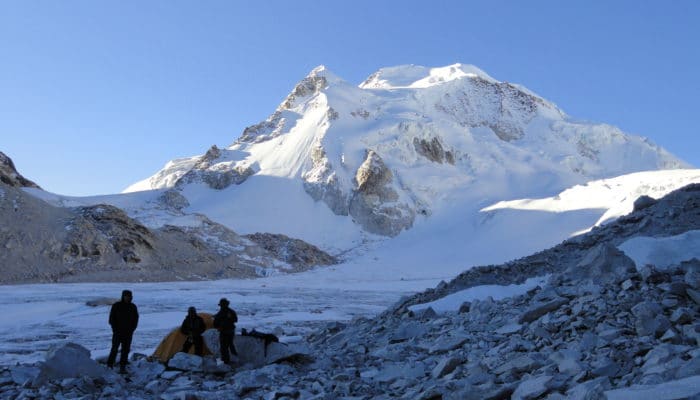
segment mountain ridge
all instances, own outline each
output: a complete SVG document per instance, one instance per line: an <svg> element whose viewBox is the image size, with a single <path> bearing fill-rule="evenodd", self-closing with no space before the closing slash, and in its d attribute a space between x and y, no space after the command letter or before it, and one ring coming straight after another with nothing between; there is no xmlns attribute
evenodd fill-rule
<svg viewBox="0 0 700 400"><path fill-rule="evenodd" d="M200 192L212 189L207 204L215 197L225 201L226 195L214 195L213 190L233 194L237 187L251 186L250 195L269 196L252 188L252 180L271 178L294 181L289 186L301 185L313 202L324 204L333 214L349 219L366 234L394 237L441 208L450 206L450 199L474 188L494 202L507 197L527 197L556 192L587 181L647 170L680 168L689 166L646 139L626 134L613 126L575 121L553 104L521 86L496 80L475 66L455 64L447 67L431 68L410 65L380 69L358 86L351 85L322 66L316 68L301 80L266 120L247 128L230 146L205 155L173 160L152 177L134 184L124 191L176 188L186 196L205 198ZM191 209L206 213L206 205L194 200ZM481 187L483 182L489 182L488 190Z"/></svg>

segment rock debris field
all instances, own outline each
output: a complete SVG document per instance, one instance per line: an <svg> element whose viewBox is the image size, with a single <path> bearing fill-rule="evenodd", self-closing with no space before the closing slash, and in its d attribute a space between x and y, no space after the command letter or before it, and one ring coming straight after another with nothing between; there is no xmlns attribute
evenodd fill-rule
<svg viewBox="0 0 700 400"><path fill-rule="evenodd" d="M304 346L282 358L261 363L240 363L229 369L209 358L186 361L179 355L168 367L139 355L133 357L126 380L94 362L80 345L64 343L48 352L47 361L4 367L0 375L0 398L18 398L307 399L648 399L700 399L700 261L696 258L662 264L640 264L618 249L625 239L642 235L669 236L697 230L700 223L700 185L691 185L657 202L640 203L633 214L548 250L499 266L476 267L437 288L404 298L379 315L326 323L308 332L296 343ZM536 276L542 277L541 284L498 300L488 297L466 301L453 309L436 311L431 305L445 296L486 284L514 284ZM54 367L61 357L50 357L61 352L72 354L76 371L85 368L81 375Z"/></svg>

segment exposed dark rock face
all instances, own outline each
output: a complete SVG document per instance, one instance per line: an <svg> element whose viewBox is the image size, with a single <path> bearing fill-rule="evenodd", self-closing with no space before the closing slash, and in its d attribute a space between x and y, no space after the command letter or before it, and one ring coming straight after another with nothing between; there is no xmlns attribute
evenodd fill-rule
<svg viewBox="0 0 700 400"><path fill-rule="evenodd" d="M219 190L224 189L232 185L237 185L242 183L249 177L255 174L255 170L248 166L236 166L232 167L224 164L217 164L214 162L221 157L222 153L220 149L214 144L201 158L193 167L191 170L186 173L177 181L176 186L181 186L184 184L195 182L204 182L211 188Z"/></svg>
<svg viewBox="0 0 700 400"><path fill-rule="evenodd" d="M1 152L0 153L0 182L4 183L10 186L21 187L28 187L39 188L39 186L33 182L27 179L18 173L12 160L8 156Z"/></svg>
<svg viewBox="0 0 700 400"><path fill-rule="evenodd" d="M492 82L479 77L474 77L467 80L469 90L458 90L445 93L435 106L439 110L451 116L463 126L476 127L484 126L490 128L499 139L508 142L520 139L524 134L523 128L533 119L536 114L538 105L544 105L543 100L529 94L508 82ZM479 104L474 104L475 93L479 100Z"/></svg>
<svg viewBox="0 0 700 400"><path fill-rule="evenodd" d="M127 263L138 263L142 261L141 255L153 249L154 235L149 229L126 215L122 210L110 205L101 204L95 206L78 208L76 217L66 224L66 228L68 232L67 243L65 243L63 261L68 262L93 257L98 257L103 254L109 254L108 248L111 247L115 254Z"/></svg>
<svg viewBox="0 0 700 400"><path fill-rule="evenodd" d="M414 210L406 204L400 202L398 193L392 186L393 174L386 166L380 156L372 150L368 150L364 163L358 169L355 176L356 188L350 200L349 213L357 223L369 232L387 236L397 236L402 230L411 227L415 216Z"/></svg>
<svg viewBox="0 0 700 400"><path fill-rule="evenodd" d="M158 200L164 205L172 210L179 211L185 208L190 206L189 201L178 191L174 189L171 189L166 191L160 196Z"/></svg>
<svg viewBox="0 0 700 400"><path fill-rule="evenodd" d="M416 152L434 162L442 164L444 162L454 165L455 161L454 153L448 150L446 151L437 137L433 137L430 141L423 139L413 138L413 144Z"/></svg>
<svg viewBox="0 0 700 400"><path fill-rule="evenodd" d="M259 233L244 236L259 245L264 249L273 254L276 258L285 262L294 267L293 272L298 272L307 270L315 266L328 265L332 265L337 263L336 258L314 246L301 240L292 238L282 234Z"/></svg>
<svg viewBox="0 0 700 400"><path fill-rule="evenodd" d="M338 177L326 155L322 147L320 145L312 147L311 155L312 169L303 176L304 182L304 190L316 201L322 201L337 215L348 215L349 195L343 192Z"/></svg>

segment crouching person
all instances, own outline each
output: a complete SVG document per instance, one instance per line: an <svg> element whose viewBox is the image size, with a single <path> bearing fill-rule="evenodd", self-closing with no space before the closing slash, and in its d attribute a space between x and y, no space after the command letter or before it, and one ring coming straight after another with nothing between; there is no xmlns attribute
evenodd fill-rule
<svg viewBox="0 0 700 400"><path fill-rule="evenodd" d="M187 336L187 340L183 343L182 352L187 353L194 344L195 354L199 356L203 356L203 339L202 335L206 329L205 323L202 317L198 316L195 307L189 307L188 314L184 320L180 328L181 333Z"/></svg>
<svg viewBox="0 0 700 400"><path fill-rule="evenodd" d="M218 329L220 341L220 349L222 361L227 364L231 364L230 354L237 355L237 352L234 344L235 324L238 320L236 312L229 307L229 302L226 298L222 298L219 303L220 309L214 318L214 327Z"/></svg>

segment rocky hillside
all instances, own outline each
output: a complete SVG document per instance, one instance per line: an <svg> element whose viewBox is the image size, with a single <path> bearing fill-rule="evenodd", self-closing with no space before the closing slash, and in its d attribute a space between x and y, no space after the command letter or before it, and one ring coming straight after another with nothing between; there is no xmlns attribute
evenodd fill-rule
<svg viewBox="0 0 700 400"><path fill-rule="evenodd" d="M2 152L0 152L0 182L10 186L19 187L30 187L39 188L39 186L24 177L17 171L12 159Z"/></svg>
<svg viewBox="0 0 700 400"><path fill-rule="evenodd" d="M668 256L662 265L638 265L618 248L619 244L639 235L660 237L696 233L700 227L700 185L693 184L656 201L646 198L638 199L635 212L604 227L540 253L503 265L474 268L451 282L404 300L377 318L330 324L308 337L308 357L288 359L276 364L263 366L239 365L231 371L212 368L212 373L201 372L213 359L189 364L173 363L169 372L156 362L138 358L132 371L132 383L107 375L91 379L80 377L43 382L34 376L43 367L29 366L6 367L0 374L0 394L11 396L128 395L142 397L214 399L218 398L275 399L291 398L424 399L645 399L664 400L698 398L700 391L700 263L697 257L673 264ZM508 285L535 276L544 278L540 285L495 300L488 295L462 304L452 310L435 310L437 302L464 289L481 287L485 284Z"/></svg>
<svg viewBox="0 0 700 400"><path fill-rule="evenodd" d="M155 281L247 278L282 272L299 272L318 265L335 264L335 259L314 246L282 236L260 234L250 239L239 234L200 215L198 225L186 227L167 225L152 229L130 217L119 208L105 204L75 207L55 207L25 192L21 186L38 187L14 171L3 169L0 185L0 271L0 283L110 281ZM172 207L177 207L177 198L165 193L162 198ZM12 166L11 160L4 155L6 166ZM12 185L5 183L11 179Z"/></svg>

